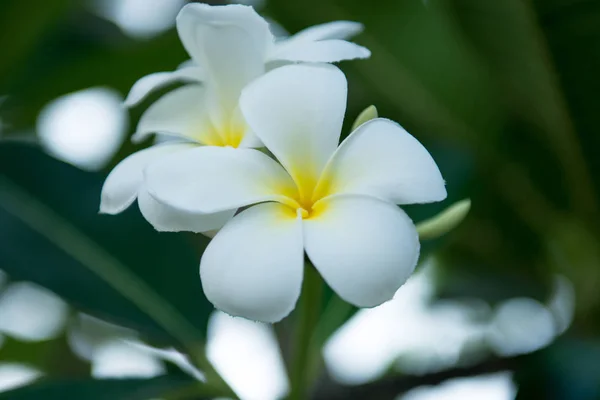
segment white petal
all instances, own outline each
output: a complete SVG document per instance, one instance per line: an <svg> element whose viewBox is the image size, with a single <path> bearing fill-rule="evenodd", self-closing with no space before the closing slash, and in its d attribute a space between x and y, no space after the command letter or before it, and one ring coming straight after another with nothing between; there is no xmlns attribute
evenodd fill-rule
<svg viewBox="0 0 600 400"><path fill-rule="evenodd" d="M350 21L335 21L331 22L312 26L300 31L289 38L288 40L318 41L329 39L347 39L360 33L364 28L361 23Z"/></svg>
<svg viewBox="0 0 600 400"><path fill-rule="evenodd" d="M355 59L362 59L369 58L371 53L368 49L357 44L342 40L333 39L323 41L309 42L301 41L279 45L270 55L269 60L282 60L298 62L324 62L329 63Z"/></svg>
<svg viewBox="0 0 600 400"><path fill-rule="evenodd" d="M148 96L153 91L175 82L200 82L203 78L203 70L197 67L187 67L171 72L158 72L143 77L136 82L131 89L124 103L125 107L132 107L138 104Z"/></svg>
<svg viewBox="0 0 600 400"><path fill-rule="evenodd" d="M169 232L188 231L198 233L202 233L220 229L233 217L235 210L229 210L210 214L190 213L180 211L153 198L143 187L138 194L138 204L141 212L147 221L151 223L156 230L160 231Z"/></svg>
<svg viewBox="0 0 600 400"><path fill-rule="evenodd" d="M186 49L197 64L205 68L207 75L207 82L217 87L221 102L227 107L232 108L236 105L242 88L253 79L264 73L264 66L266 55L274 40L267 22L255 12L252 7L239 5L213 6L195 3L184 6L177 18L177 28L181 39Z"/></svg>
<svg viewBox="0 0 600 400"><path fill-rule="evenodd" d="M161 360L167 361L176 365L179 369L198 381L202 382L206 382L206 377L200 370L190 362L189 356L178 351L173 348L164 349L153 347L139 341L124 339L122 340L131 346L132 346L141 350L145 353L149 354Z"/></svg>
<svg viewBox="0 0 600 400"><path fill-rule="evenodd" d="M276 203L266 203L251 207L233 218L212 240L203 255L200 266L200 275L205 295L217 308L229 314L255 320L273 323L282 319L292 311L300 294L303 272L303 245L301 220L296 217L290 208Z"/></svg>
<svg viewBox="0 0 600 400"><path fill-rule="evenodd" d="M340 146L328 164L322 177L317 195L340 193L365 194L381 198L399 204L423 203L441 201L446 197L445 183L435 162L421 143L395 122L379 118L367 122L354 131Z"/></svg>
<svg viewBox="0 0 600 400"><path fill-rule="evenodd" d="M341 298L359 307L373 307L391 299L396 291L407 279L413 271L417 263L420 247L416 230L408 216L400 209L393 204L365 196L335 196L317 203L316 215L304 221L304 232L305 248L308 256L325 280Z"/></svg>
<svg viewBox="0 0 600 400"><path fill-rule="evenodd" d="M198 67L198 65L191 59L189 59L185 61L178 65L177 69L181 69L189 67ZM204 77L204 72L203 75Z"/></svg>
<svg viewBox="0 0 600 400"><path fill-rule="evenodd" d="M264 144L260 140L254 133L246 123L244 118L238 105L235 110L232 117L231 121L231 125L235 127L245 127L243 137L238 147L245 148L257 148L264 147Z"/></svg>
<svg viewBox="0 0 600 400"><path fill-rule="evenodd" d="M153 197L162 202L183 211L194 213L210 213L233 209L264 201L280 200L283 194L294 195L295 187L289 176L274 160L257 150L207 146L190 150L172 157L168 157L157 163L153 163L145 172L147 189Z"/></svg>
<svg viewBox="0 0 600 400"><path fill-rule="evenodd" d="M240 148L257 148L264 147L264 145L260 140L256 134L249 129L245 131L244 136L242 140L239 145Z"/></svg>
<svg viewBox="0 0 600 400"><path fill-rule="evenodd" d="M192 148L195 145L178 143L176 144L157 145L134 153L120 162L109 174L102 188L100 210L101 213L114 214L120 213L135 201L139 190L143 182L143 171L146 166L152 162L171 153Z"/></svg>
<svg viewBox="0 0 600 400"><path fill-rule="evenodd" d="M240 102L240 106L249 126L271 152L276 156L300 187L310 186L319 176L323 167L336 148L338 143L346 106L347 84L345 76L338 68L328 65L289 65L273 70L255 81L244 90Z"/></svg>
<svg viewBox="0 0 600 400"><path fill-rule="evenodd" d="M363 25L359 23L350 21L335 21L328 23L322 24L310 27L303 30L288 38L281 39L276 42L269 54L269 60L281 60L272 62L268 65L272 67L284 60L278 58L276 54L293 54L296 45L300 51L304 51L302 44L323 40L338 39L345 40L359 33L363 30Z"/></svg>
<svg viewBox="0 0 600 400"><path fill-rule="evenodd" d="M141 117L135 133L131 139L135 142L140 142L154 133L161 133L186 139L201 143L210 144L216 139L205 104L207 103L207 91L199 85L188 85L168 93L159 99L148 108Z"/></svg>

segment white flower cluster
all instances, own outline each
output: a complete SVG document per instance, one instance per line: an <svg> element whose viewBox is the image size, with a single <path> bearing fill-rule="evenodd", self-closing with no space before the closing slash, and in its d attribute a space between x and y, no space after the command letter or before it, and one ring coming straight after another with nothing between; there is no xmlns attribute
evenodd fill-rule
<svg viewBox="0 0 600 400"><path fill-rule="evenodd" d="M389 300L414 270L419 254L418 234L411 220L397 205L440 201L446 197L445 184L438 167L426 149L397 123L378 117L360 125L338 146L348 97L346 75L329 63L371 56L367 49L345 40L361 31L360 23L341 21L311 27L280 41L273 36L266 21L250 7L239 5L215 6L192 4L185 6L177 18L178 33L191 59L172 72L159 72L140 79L131 90L125 104L135 106L153 90L177 81L187 83L152 104L141 118L133 140L140 141L153 134L161 138L155 145L126 157L109 175L102 190L101 212L117 214L137 200L142 214L158 231L189 231L215 235L201 258L200 275L205 295L216 307L232 315L268 322L278 322L292 311L299 297L303 278L305 254L333 290L346 301L360 307L372 307ZM265 146L273 157L257 150Z"/></svg>

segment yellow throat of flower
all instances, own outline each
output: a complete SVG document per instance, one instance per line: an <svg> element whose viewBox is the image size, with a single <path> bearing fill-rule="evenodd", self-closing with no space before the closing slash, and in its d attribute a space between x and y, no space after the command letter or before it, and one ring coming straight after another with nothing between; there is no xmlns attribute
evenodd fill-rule
<svg viewBox="0 0 600 400"><path fill-rule="evenodd" d="M212 125L206 129L206 131L202 132L202 142L207 145L212 146L227 147L227 146L235 148L239 147L245 135L246 128L237 124L228 124L221 127L217 127Z"/></svg>
<svg viewBox="0 0 600 400"><path fill-rule="evenodd" d="M319 177L319 174L312 173L303 169L302 171L290 171L297 188L292 192L288 190L281 191L285 198L282 202L289 207L295 216L299 214L304 219L309 219L314 218L321 214L325 207L325 203L320 200L327 196L330 192L330 188L329 179L325 176Z"/></svg>

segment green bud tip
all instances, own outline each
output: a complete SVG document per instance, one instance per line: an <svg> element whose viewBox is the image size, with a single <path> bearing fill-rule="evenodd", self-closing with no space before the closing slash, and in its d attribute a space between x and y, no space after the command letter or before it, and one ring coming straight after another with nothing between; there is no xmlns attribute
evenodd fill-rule
<svg viewBox="0 0 600 400"><path fill-rule="evenodd" d="M356 119L352 126L351 132L352 131L353 131L361 125L366 122L370 120L374 119L378 117L378 112L375 106L371 105L362 111Z"/></svg>
<svg viewBox="0 0 600 400"><path fill-rule="evenodd" d="M447 233L457 227L464 219L467 215L471 207L471 199L464 199L450 206L435 216L427 220L423 221L416 226L419 237L422 240L435 239Z"/></svg>

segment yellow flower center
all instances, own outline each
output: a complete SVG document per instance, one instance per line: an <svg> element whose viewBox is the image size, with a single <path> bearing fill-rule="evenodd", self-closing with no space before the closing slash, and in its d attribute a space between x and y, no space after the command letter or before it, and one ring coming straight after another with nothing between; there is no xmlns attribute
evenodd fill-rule
<svg viewBox="0 0 600 400"><path fill-rule="evenodd" d="M322 198L326 197L330 192L327 190L328 184L325 180L320 182L319 177L306 171L298 173L298 171L290 172L296 184L296 190L292 191L288 190L282 190L281 193L284 197L281 202L288 206L295 216L299 214L304 219L316 218L325 208L325 203L320 201Z"/></svg>
<svg viewBox="0 0 600 400"><path fill-rule="evenodd" d="M216 126L212 124L202 130L200 137L200 139L205 145L223 147L229 147L238 148L244 137L246 129L246 127L238 123L232 123L228 124L224 124L221 126Z"/></svg>

